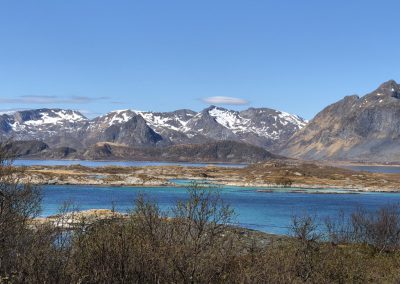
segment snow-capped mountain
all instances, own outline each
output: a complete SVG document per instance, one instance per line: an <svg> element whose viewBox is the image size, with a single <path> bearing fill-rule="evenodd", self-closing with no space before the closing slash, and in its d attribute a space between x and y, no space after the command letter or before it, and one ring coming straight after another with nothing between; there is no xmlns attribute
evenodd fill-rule
<svg viewBox="0 0 400 284"><path fill-rule="evenodd" d="M40 133L41 130L49 132L55 133L59 130L67 130L65 129L75 130L76 124L87 121L87 118L78 111L58 109L38 109L36 110L29 110L19 111L12 113L4 114L0 115L0 130L5 133L11 133L15 136L35 135Z"/></svg>
<svg viewBox="0 0 400 284"><path fill-rule="evenodd" d="M48 142L52 145L56 145L60 144L65 145L80 146L79 137L89 120L79 111L72 110L54 109L36 109L34 110L29 110L17 111L13 113L8 113L0 115L0 137L5 138L11 138L17 140L39 140ZM74 141L76 138L78 142Z"/></svg>
<svg viewBox="0 0 400 284"><path fill-rule="evenodd" d="M298 116L266 108L250 108L244 111L235 111L213 106L212 106L195 115L182 130L189 135L193 135L194 133L201 134L216 140L239 140L267 148L273 149L284 140L286 140L298 130L305 126L306 121Z"/></svg>
<svg viewBox="0 0 400 284"><path fill-rule="evenodd" d="M241 141L271 149L287 141L294 133L305 125L306 121L298 116L266 108L250 108L244 111L236 111L212 106L200 112L185 109L168 112L155 112L132 110L117 110L92 119L88 119L78 111L55 109L43 109L24 111L18 111L12 114L6 114L0 115L0 135L21 140L39 139L53 146L63 146L86 147L98 142L105 141L124 144L131 146L148 146L199 143L218 140L228 140Z"/></svg>

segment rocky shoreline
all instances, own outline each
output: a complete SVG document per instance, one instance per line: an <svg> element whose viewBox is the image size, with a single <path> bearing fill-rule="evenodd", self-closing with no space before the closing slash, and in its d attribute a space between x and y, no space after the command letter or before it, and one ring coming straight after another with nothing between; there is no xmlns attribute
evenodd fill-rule
<svg viewBox="0 0 400 284"><path fill-rule="evenodd" d="M212 166L200 167L166 166L120 167L115 166L95 167L86 167L78 165L68 166L29 166L19 176L22 182L28 182L39 185L85 185L108 186L138 186L143 187L184 186L173 182L173 180L191 180L205 181L218 185L249 187L264 189L281 187L297 189L338 189L350 192L400 192L400 174L392 174L361 172L319 164L315 164L295 161L274 161L274 162L255 164L242 168L228 168Z"/></svg>

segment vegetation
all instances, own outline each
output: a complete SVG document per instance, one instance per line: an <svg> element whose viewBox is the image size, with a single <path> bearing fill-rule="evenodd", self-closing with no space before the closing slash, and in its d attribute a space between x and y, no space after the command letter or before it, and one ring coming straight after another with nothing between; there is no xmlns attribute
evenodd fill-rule
<svg viewBox="0 0 400 284"><path fill-rule="evenodd" d="M70 208L65 207L55 222L33 222L40 210L40 190L27 184L20 185L17 178L20 170L12 167L8 156L2 151L0 167L0 283L266 283L331 283L400 282L400 216L399 207L386 207L372 214L359 209L349 217L343 214L333 220L327 220L319 227L311 216L294 217L291 229L292 237L276 239L271 237L266 243L258 234L246 234L231 225L234 220L234 213L214 190L194 185L188 189L188 197L180 201L168 212L162 211L157 204L143 196L138 197L131 212L125 218L117 214L113 217L90 222L82 218L69 227L74 214L65 214Z"/></svg>
<svg viewBox="0 0 400 284"><path fill-rule="evenodd" d="M293 183L293 180L289 178L287 173L286 173L279 176L277 176L275 180L275 184L278 186L286 187L290 187Z"/></svg>

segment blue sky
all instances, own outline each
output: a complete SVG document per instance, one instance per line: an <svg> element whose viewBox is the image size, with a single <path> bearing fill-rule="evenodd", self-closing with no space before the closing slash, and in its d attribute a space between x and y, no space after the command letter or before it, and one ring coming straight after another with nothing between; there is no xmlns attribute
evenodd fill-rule
<svg viewBox="0 0 400 284"><path fill-rule="evenodd" d="M156 1L48 0L0 0L0 110L11 109L54 107L78 109L91 116L117 109L133 108L143 110L166 111L184 108L200 110L212 103L222 102L222 106L234 109L244 109L250 107L270 107L297 114L309 119L324 107L347 95L367 93L388 79L400 80L400 51L399 20L400 2L383 0L289 1L181 0Z"/></svg>

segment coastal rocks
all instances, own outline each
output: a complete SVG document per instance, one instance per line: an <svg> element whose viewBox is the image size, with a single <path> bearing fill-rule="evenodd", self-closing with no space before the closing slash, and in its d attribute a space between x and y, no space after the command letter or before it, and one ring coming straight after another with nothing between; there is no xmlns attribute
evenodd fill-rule
<svg viewBox="0 0 400 284"><path fill-rule="evenodd" d="M89 210L68 212L50 216L45 218L37 218L33 220L33 226L48 224L57 228L64 229L71 229L75 228L79 226L86 226L102 220L121 219L126 218L127 215L113 210L105 209L91 209Z"/></svg>
<svg viewBox="0 0 400 284"><path fill-rule="evenodd" d="M50 167L42 169L38 169L34 166L35 170L29 170L21 179L22 182L28 182L32 184L51 185L100 185L123 186L166 186L172 184L165 179L153 176L145 175L138 173L126 173L122 174L106 173L99 174L90 172L90 170L86 169L87 173L66 169L62 170Z"/></svg>

